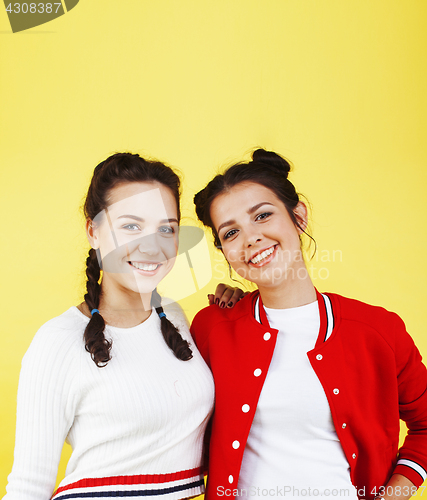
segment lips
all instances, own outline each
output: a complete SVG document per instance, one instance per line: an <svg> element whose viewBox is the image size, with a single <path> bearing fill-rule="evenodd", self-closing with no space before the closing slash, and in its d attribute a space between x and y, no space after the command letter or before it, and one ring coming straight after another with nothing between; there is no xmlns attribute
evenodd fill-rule
<svg viewBox="0 0 427 500"><path fill-rule="evenodd" d="M262 265L273 258L273 255L276 249L277 245L274 245L264 250L258 252L250 259L248 263L256 266L261 265Z"/></svg>

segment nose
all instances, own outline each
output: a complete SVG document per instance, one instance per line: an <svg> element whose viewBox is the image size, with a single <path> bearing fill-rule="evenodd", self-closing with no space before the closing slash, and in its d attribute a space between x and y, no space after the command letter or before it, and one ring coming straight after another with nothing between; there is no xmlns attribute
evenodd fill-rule
<svg viewBox="0 0 427 500"><path fill-rule="evenodd" d="M157 235L155 234L151 234L144 236L138 246L138 250L143 254L149 255L151 256L155 255L159 253L160 249L159 245L157 241Z"/></svg>
<svg viewBox="0 0 427 500"><path fill-rule="evenodd" d="M251 247L263 239L262 238L260 234L258 232L254 231L246 234L246 241L247 247Z"/></svg>

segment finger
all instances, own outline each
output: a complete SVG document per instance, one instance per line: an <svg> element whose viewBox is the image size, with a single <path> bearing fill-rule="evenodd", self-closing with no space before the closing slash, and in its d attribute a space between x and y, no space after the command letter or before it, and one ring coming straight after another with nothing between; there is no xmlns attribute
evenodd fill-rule
<svg viewBox="0 0 427 500"><path fill-rule="evenodd" d="M212 294L208 294L207 297L208 297L209 305L213 305L214 303L214 295Z"/></svg>
<svg viewBox="0 0 427 500"><path fill-rule="evenodd" d="M221 283L217 285L215 292L214 300L215 304L219 305L221 303L223 294L226 289L227 289L227 285Z"/></svg>
<svg viewBox="0 0 427 500"><path fill-rule="evenodd" d="M235 289L234 287L226 287L220 299L220 301L219 305L221 308L225 308L231 299L234 293Z"/></svg>
<svg viewBox="0 0 427 500"><path fill-rule="evenodd" d="M246 295L244 291L239 288L235 288L232 295L227 304L228 309L229 308L231 308L245 295Z"/></svg>

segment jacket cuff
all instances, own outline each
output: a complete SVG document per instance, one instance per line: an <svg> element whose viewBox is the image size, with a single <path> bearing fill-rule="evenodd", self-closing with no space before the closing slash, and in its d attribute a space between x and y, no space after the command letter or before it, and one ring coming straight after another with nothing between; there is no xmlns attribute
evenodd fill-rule
<svg viewBox="0 0 427 500"><path fill-rule="evenodd" d="M410 460L404 459L399 459L396 467L393 472L393 474L400 474L408 478L418 489L427 478L427 472L422 466L415 462Z"/></svg>

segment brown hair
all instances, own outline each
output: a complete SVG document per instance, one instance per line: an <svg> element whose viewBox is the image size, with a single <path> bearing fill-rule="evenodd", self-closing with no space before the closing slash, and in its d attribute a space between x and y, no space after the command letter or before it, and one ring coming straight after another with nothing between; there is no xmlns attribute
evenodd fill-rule
<svg viewBox="0 0 427 500"><path fill-rule="evenodd" d="M177 203L178 221L180 217L180 180L177 174L169 167L158 161L148 161L136 154L126 153L118 153L109 157L95 168L84 205L84 216L91 221L101 212L107 208L109 191L119 184L131 182L158 182L169 188L173 194ZM101 314L96 313L91 316L84 333L85 347L98 367L106 366L111 357L112 342L106 339L104 334L105 322ZM101 267L96 250L90 249L88 257L86 261L87 289L84 299L90 311L98 308L102 292L102 288L99 282ZM191 359L192 355L188 342L183 339L177 329L163 314L160 318L162 334L167 344L178 359L185 360ZM160 295L155 289L152 293L151 303L159 315L163 312Z"/></svg>

